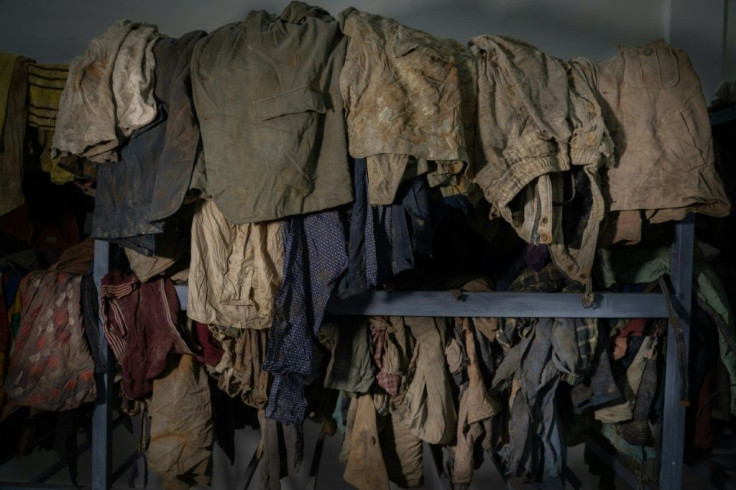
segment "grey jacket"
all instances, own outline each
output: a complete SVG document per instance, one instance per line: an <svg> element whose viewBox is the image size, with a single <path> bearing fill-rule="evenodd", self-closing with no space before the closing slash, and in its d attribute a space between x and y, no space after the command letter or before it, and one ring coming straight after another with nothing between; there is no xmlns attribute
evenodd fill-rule
<svg viewBox="0 0 736 490"><path fill-rule="evenodd" d="M352 197L342 100L339 89L339 74L344 58L346 42L339 31L337 22L324 10L294 0L278 17L263 11L250 12L244 21L223 26L199 42L195 49L191 67L194 101L202 135L206 177L206 192L211 195L226 218L233 224L269 220L331 208L351 201Z"/></svg>

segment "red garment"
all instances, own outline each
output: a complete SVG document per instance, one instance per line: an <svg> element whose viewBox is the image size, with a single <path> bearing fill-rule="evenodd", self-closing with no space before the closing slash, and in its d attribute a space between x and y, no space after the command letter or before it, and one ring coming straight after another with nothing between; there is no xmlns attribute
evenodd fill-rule
<svg viewBox="0 0 736 490"><path fill-rule="evenodd" d="M94 401L96 394L93 361L86 342L81 310L81 276L62 272L35 271L28 274L21 282L19 290L22 306L19 331L12 347L5 386L7 395L24 405L43 410L67 410L79 407L82 403Z"/></svg>
<svg viewBox="0 0 736 490"><path fill-rule="evenodd" d="M122 370L122 386L125 394L130 400L145 397L151 393L154 379L165 370L167 356L170 352L193 355L180 334L178 321L179 303L173 282L167 278L141 283L134 273L124 274L119 271L112 271L103 278L100 293L102 309L103 330L114 355Z"/></svg>
<svg viewBox="0 0 736 490"><path fill-rule="evenodd" d="M614 349L612 357L615 361L623 358L626 353L628 346L628 337L635 337L642 336L649 320L647 319L640 318L636 319L631 319L627 325L619 333L614 340Z"/></svg>
<svg viewBox="0 0 736 490"><path fill-rule="evenodd" d="M212 367L217 366L220 362L224 354L223 350L218 347L214 338L208 326L199 322L195 322L195 331L198 342L202 349L202 352L196 356L197 361Z"/></svg>

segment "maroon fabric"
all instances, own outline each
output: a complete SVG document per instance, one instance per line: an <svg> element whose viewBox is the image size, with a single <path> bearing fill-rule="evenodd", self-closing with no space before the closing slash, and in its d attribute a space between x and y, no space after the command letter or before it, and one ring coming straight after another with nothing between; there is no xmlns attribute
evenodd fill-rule
<svg viewBox="0 0 736 490"><path fill-rule="evenodd" d="M100 294L101 301L104 333L116 359L121 366L123 391L128 398L133 399L145 397L151 393L153 379L159 376L165 368L167 355L171 352L194 355L181 337L178 319L179 303L173 282L167 278L141 283L134 274L124 274L119 271L112 271L103 278Z"/></svg>
<svg viewBox="0 0 736 490"><path fill-rule="evenodd" d="M81 276L62 272L33 271L21 281L19 291L22 307L19 331L12 347L5 385L6 393L20 404L44 410L67 410L79 407L83 403L94 401L96 394L93 361L88 349L85 337L81 309Z"/></svg>
<svg viewBox="0 0 736 490"><path fill-rule="evenodd" d="M208 326L199 322L195 322L195 332L198 343L201 348L201 352L196 355L196 359L203 364L214 367L219 364L224 354L223 350L218 347L214 338Z"/></svg>

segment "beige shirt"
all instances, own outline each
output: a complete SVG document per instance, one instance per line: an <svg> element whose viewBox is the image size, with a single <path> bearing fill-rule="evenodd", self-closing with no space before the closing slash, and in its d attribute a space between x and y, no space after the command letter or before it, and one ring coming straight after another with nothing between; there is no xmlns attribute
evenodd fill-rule
<svg viewBox="0 0 736 490"><path fill-rule="evenodd" d="M195 321L227 327L264 329L270 327L273 317L274 299L282 281L284 248L281 224L277 222L237 225L228 222L212 200L205 200L197 204L193 220L188 295L188 317Z"/></svg>

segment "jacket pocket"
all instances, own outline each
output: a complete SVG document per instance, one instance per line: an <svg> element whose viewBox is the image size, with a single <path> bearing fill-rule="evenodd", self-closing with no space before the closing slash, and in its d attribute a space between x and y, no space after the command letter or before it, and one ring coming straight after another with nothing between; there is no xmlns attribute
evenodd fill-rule
<svg viewBox="0 0 736 490"><path fill-rule="evenodd" d="M326 113L326 105L325 98L323 94L308 87L301 87L289 91L265 98L257 100L252 103L252 107L256 118L263 120L268 120L287 115L309 112Z"/></svg>
<svg viewBox="0 0 736 490"><path fill-rule="evenodd" d="M674 87L679 81L678 59L672 47L655 47L646 45L635 47L624 47L624 84L633 88L642 88L649 89Z"/></svg>

